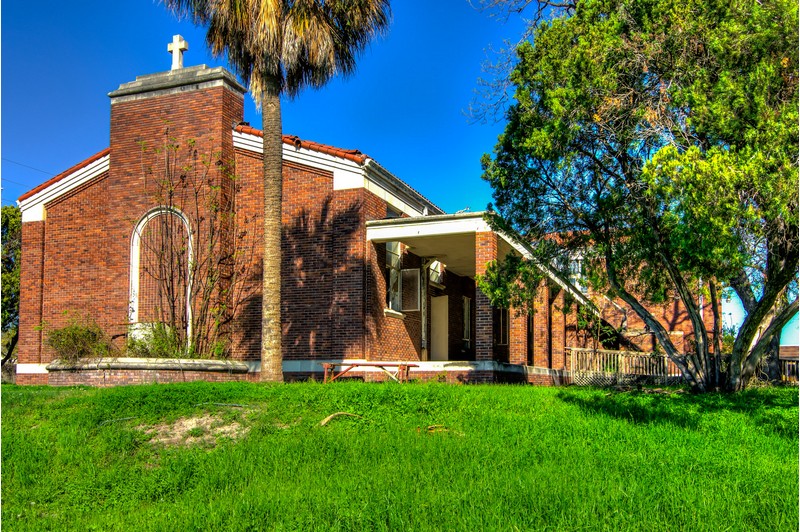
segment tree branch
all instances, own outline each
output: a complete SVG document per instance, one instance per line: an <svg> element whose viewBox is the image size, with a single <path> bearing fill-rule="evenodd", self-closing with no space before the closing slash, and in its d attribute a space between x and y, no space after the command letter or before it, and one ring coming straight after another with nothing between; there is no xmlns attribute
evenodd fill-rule
<svg viewBox="0 0 800 532"><path fill-rule="evenodd" d="M772 319L770 324L761 336L754 347L750 351L745 362L745 367L751 371L754 371L758 363L762 357L770 343L773 336L779 333L783 328L798 312L798 299L795 299L792 303L785 307Z"/></svg>

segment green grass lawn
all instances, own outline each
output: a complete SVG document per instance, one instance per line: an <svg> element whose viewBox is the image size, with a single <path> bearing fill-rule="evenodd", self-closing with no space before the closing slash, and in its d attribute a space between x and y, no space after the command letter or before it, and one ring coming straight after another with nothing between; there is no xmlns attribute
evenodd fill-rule
<svg viewBox="0 0 800 532"><path fill-rule="evenodd" d="M596 389L426 384L370 384L345 382L326 385L312 383L271 386L241 383L162 385L100 389L2 386L2 525L4 530L598 530L798 530L798 397L796 389L755 389L735 396L614 392ZM335 412L347 412L361 417L339 415L321 427L320 422Z"/></svg>

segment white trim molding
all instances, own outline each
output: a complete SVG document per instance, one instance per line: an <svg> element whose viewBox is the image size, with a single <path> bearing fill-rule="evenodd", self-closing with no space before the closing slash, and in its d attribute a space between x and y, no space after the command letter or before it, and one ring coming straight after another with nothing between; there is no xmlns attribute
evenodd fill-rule
<svg viewBox="0 0 800 532"><path fill-rule="evenodd" d="M22 201L18 202L21 212L23 222L42 221L46 219L46 212L45 205L61 196L108 171L109 167L110 155L106 155L60 179L56 182Z"/></svg>
<svg viewBox="0 0 800 532"><path fill-rule="evenodd" d="M16 363L16 375L25 375L48 374L49 372L47 369L48 364L30 363Z"/></svg>
<svg viewBox="0 0 800 532"><path fill-rule="evenodd" d="M410 376L413 377L414 372L470 371L504 371L519 372L523 371L521 366L509 364L504 364L489 360L479 361L460 361L456 360L440 361L424 361L415 360L403 362L418 366L411 369ZM367 363L379 365L381 361L358 359L304 359L300 360L284 360L282 364L283 371L287 373L305 373L316 372L320 373L324 371L322 363L333 363L339 368L348 366L354 363ZM383 373L379 367L358 367L355 371L362 373Z"/></svg>
<svg viewBox="0 0 800 532"><path fill-rule="evenodd" d="M453 214L408 218L397 218L390 220L382 220L368 221L366 225L367 229L366 236L368 241L380 242L399 241L415 237L443 236L461 234L468 234L493 231L483 217L483 212L466 214Z"/></svg>
<svg viewBox="0 0 800 532"><path fill-rule="evenodd" d="M333 190L344 190L364 188L385 201L394 208L409 216L416 217L422 216L426 209L430 212L439 213L443 212L426 198L411 188L372 159L367 158L363 165L351 160L299 146L294 146L283 143L283 160L333 173ZM233 130L234 147L263 155L263 137L256 135Z"/></svg>

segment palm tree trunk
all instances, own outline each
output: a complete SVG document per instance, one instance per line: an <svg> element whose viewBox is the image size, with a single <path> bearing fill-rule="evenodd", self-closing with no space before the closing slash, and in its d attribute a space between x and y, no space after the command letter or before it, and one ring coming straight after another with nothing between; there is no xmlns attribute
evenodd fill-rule
<svg viewBox="0 0 800 532"><path fill-rule="evenodd" d="M282 183L282 125L280 103L280 88L278 79L274 77L266 79L261 104L262 112L264 204L264 244L263 267L262 320L261 382L283 382L282 359L281 285Z"/></svg>

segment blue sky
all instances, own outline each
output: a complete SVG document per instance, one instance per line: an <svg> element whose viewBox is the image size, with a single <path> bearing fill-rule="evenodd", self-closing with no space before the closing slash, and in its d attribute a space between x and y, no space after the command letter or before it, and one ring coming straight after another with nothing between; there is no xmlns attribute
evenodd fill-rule
<svg viewBox="0 0 800 532"><path fill-rule="evenodd" d="M503 124L476 124L465 116L474 95L488 49L502 47L504 40L517 40L525 27L521 19L501 21L473 8L466 0L403 0L393 2L393 19L388 35L374 42L359 60L357 73L346 79L335 79L323 89L307 91L283 104L284 132L331 145L362 150L449 213L464 209L483 210L491 199L491 188L481 180L480 156L492 150ZM21 0L5 0L2 5L2 145L2 205L13 204L22 193L108 146L110 105L107 93L138 76L168 70L172 59L166 48L173 34L182 34L189 44L184 65L224 65L224 61L212 58L205 48L204 31L187 21L178 21L161 3L150 0L55 2L38 3ZM245 104L245 120L260 128L261 119L249 97ZM741 320L736 304L723 308L725 322ZM798 330L796 318L782 343L797 344Z"/></svg>
<svg viewBox="0 0 800 532"><path fill-rule="evenodd" d="M322 90L309 90L283 105L284 132L339 147L360 149L450 213L462 209L483 210L491 199L490 188L480 178L480 156L492 150L502 124L481 125L470 123L465 114L474 94L488 46L500 47L505 38L517 39L524 27L520 20L503 23L471 7L467 0L405 0L393 2L393 21L388 35L375 41L362 56L355 76L334 80ZM171 57L166 48L173 34L181 34L190 44L184 58L185 67L200 64L225 65L206 51L203 31L187 21L177 21L162 4L148 0L99 1L31 3L20 0L5 0L2 13L2 202L7 205L32 187L108 146L110 105L107 93L140 75L169 70ZM260 116L248 96L244 118L260 129Z"/></svg>

